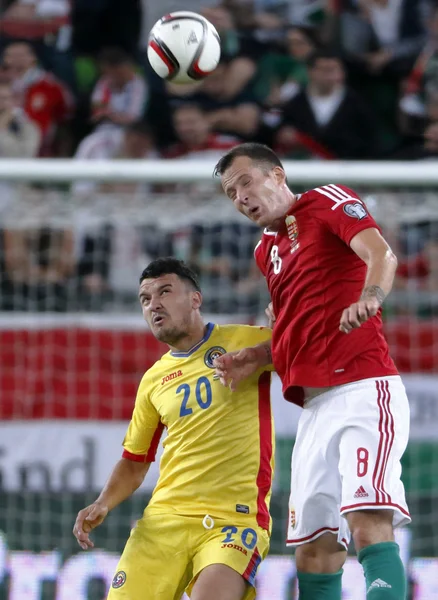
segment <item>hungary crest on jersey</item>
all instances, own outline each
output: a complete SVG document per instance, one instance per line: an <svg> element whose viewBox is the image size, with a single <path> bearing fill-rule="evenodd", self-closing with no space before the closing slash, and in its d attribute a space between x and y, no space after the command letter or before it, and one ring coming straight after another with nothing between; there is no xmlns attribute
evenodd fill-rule
<svg viewBox="0 0 438 600"><path fill-rule="evenodd" d="M299 248L298 235L298 228L296 218L293 216L288 216L285 220L287 231L288 236L291 242L291 248L290 252L293 253Z"/></svg>

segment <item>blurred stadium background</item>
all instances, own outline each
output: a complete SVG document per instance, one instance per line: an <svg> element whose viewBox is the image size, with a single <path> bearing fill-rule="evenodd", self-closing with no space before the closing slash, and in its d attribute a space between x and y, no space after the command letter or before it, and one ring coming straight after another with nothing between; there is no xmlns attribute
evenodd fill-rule
<svg viewBox="0 0 438 600"><path fill-rule="evenodd" d="M268 294L253 264L252 253L260 232L235 213L210 175L216 158L240 139L258 139L272 144L285 159L292 190L299 192L320 183L342 182L358 190L400 258L395 288L385 305L385 327L393 356L403 374L411 404L411 439L402 470L414 523L398 536L410 580L410 600L438 599L438 266L438 99L437 24L435 3L404 0L391 12L384 1L296 0L290 2L229 0L206 2L164 2L100 0L0 0L0 600L103 600L131 525L140 516L156 480L157 465L137 495L116 510L95 534L96 551L80 552L70 531L78 510L94 499L121 452L121 444L140 377L164 350L147 332L136 300L138 275L149 260L171 254L186 259L199 273L204 293L204 314L212 321L262 323ZM150 72L144 54L148 29L163 12L178 8L201 10L220 28L225 59L215 79L186 95L162 84ZM262 600L296 600L294 557L284 546L289 486L289 464L299 410L282 400L277 380L272 387L277 427L276 475L272 507L274 526L270 557L261 567L257 595ZM363 599L362 575L352 556L345 569L344 599ZM313 67L306 61L315 49L337 50ZM331 98L330 116L316 99ZM397 12L399 28L387 27Z"/></svg>

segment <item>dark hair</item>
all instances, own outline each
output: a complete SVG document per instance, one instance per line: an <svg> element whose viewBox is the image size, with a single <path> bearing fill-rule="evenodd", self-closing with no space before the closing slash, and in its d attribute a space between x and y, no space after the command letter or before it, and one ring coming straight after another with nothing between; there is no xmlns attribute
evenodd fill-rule
<svg viewBox="0 0 438 600"><path fill-rule="evenodd" d="M341 55L334 50L328 48L324 48L314 51L316 52L312 53L307 62L308 68L314 68L318 60L334 60L338 61L343 66L343 61Z"/></svg>
<svg viewBox="0 0 438 600"><path fill-rule="evenodd" d="M122 49L117 47L108 47L101 50L98 56L98 62L114 67L130 63L134 63L132 57L126 52Z"/></svg>
<svg viewBox="0 0 438 600"><path fill-rule="evenodd" d="M214 176L221 176L231 165L237 157L248 157L253 161L271 169L276 166L284 168L281 161L274 151L267 146L259 143L249 142L234 147L221 158L216 165L214 171Z"/></svg>
<svg viewBox="0 0 438 600"><path fill-rule="evenodd" d="M143 271L140 277L139 283L141 284L143 280L151 278L151 279L155 279L163 275L170 274L175 274L182 280L189 282L196 291L200 292L200 286L198 282L197 277L193 271L182 261L172 257L167 257L163 258L159 258L151 262Z"/></svg>

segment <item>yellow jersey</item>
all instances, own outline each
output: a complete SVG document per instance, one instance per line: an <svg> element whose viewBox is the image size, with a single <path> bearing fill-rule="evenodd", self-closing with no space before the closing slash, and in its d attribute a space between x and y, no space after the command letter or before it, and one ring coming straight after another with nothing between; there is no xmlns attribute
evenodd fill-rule
<svg viewBox="0 0 438 600"><path fill-rule="evenodd" d="M167 435L163 442L164 451L160 463L160 475L147 510L182 515L230 519L232 515L257 522L260 527L270 530L271 524L269 510L274 464L274 430L270 399L270 372L262 369L240 384L237 392L232 392L216 378L213 363L215 357L266 341L272 336L269 328L241 325L216 325L208 323L202 340L186 352L168 352L146 372L139 386L132 418L123 443L124 448L123 457L133 460L149 462L154 460L158 444L165 427Z"/></svg>

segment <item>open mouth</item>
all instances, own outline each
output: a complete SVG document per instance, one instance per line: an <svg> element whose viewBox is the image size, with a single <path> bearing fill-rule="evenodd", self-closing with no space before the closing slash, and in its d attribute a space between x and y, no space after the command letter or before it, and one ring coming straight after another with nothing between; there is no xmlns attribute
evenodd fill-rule
<svg viewBox="0 0 438 600"><path fill-rule="evenodd" d="M255 208L251 208L249 212L250 216L256 216L259 211L259 207L253 207Z"/></svg>
<svg viewBox="0 0 438 600"><path fill-rule="evenodd" d="M164 315L154 315L153 320L152 318L152 322L154 325L158 325L161 324L164 319Z"/></svg>

